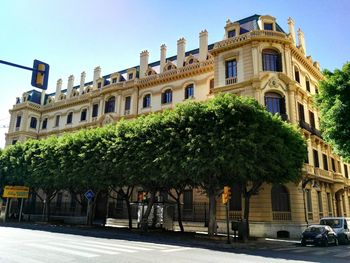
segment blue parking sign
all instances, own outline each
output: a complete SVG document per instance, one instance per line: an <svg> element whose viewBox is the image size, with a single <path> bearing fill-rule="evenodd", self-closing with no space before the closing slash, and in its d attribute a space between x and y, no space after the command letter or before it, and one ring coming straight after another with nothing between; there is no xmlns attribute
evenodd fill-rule
<svg viewBox="0 0 350 263"><path fill-rule="evenodd" d="M94 193L92 190L88 190L84 195L88 201L91 201L93 198L95 194Z"/></svg>

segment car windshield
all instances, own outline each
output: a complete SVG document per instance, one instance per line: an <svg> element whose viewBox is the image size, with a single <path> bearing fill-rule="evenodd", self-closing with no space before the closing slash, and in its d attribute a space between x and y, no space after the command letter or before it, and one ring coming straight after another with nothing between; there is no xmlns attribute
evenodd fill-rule
<svg viewBox="0 0 350 263"><path fill-rule="evenodd" d="M342 223L340 219L322 219L320 223L322 224L320 225L327 225L333 228L340 228L342 227Z"/></svg>
<svg viewBox="0 0 350 263"><path fill-rule="evenodd" d="M325 230L325 228L323 227L307 227L309 228L305 229L305 232L319 233L323 233Z"/></svg>

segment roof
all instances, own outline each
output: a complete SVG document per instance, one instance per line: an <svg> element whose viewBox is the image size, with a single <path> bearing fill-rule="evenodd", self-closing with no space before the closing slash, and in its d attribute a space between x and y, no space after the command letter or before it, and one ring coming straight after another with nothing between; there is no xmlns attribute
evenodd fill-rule
<svg viewBox="0 0 350 263"><path fill-rule="evenodd" d="M243 34L253 30L259 30L258 20L261 15L255 14L253 15L234 22L240 24L240 34ZM35 91L35 95L31 97L30 101L40 104L41 91L32 90L27 92L27 93ZM185 52L185 57L189 56L190 54L195 55L199 53L199 48ZM156 61L149 64L149 67L160 67L160 61ZM166 58L166 61L170 61L175 62L178 56L176 55ZM108 83L108 79L110 78L112 74L108 74L101 77ZM276 23L276 30L280 32L285 33L281 27ZM55 95L55 92L53 92L45 95L45 104L49 96ZM122 75L127 73L128 68L120 71L116 72ZM208 45L208 51L212 50L214 46L214 43ZM84 86L88 86L93 84L93 80L85 83ZM139 65L130 68L135 68L138 74L140 67ZM77 85L72 88L77 90L81 85ZM65 93L68 89L64 89L60 93ZM36 97L39 96L39 99Z"/></svg>

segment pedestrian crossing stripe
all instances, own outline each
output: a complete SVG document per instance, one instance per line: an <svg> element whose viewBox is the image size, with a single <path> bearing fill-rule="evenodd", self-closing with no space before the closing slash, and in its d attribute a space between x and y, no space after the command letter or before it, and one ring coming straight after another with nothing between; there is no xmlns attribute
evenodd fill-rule
<svg viewBox="0 0 350 263"><path fill-rule="evenodd" d="M52 246L56 246L69 248L73 248L81 250L87 250L93 252L104 254L112 255L119 254L119 252L111 251L104 248L100 249L102 248L92 247L82 246L71 244L55 243L51 243ZM135 252L134 251L129 251L131 250L127 251L123 251L126 252Z"/></svg>
<svg viewBox="0 0 350 263"><path fill-rule="evenodd" d="M129 249L136 250L149 251L153 250L152 248L148 248L137 246L126 245L113 243L108 243L96 241L84 241L84 244L88 245L89 244L96 244L94 245L106 248L112 247ZM110 248L112 249L114 248Z"/></svg>
<svg viewBox="0 0 350 263"><path fill-rule="evenodd" d="M56 251L61 252L78 256L86 257L88 258L97 257L100 255L96 254L90 253L78 251L76 250L67 249L58 247L50 246L51 245L37 244L27 244L28 246L35 247L41 249L53 250Z"/></svg>

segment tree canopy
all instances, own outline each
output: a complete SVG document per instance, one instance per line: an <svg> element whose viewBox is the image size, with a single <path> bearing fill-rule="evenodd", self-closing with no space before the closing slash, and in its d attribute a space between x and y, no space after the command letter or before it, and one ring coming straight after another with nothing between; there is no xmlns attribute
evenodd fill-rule
<svg viewBox="0 0 350 263"><path fill-rule="evenodd" d="M320 82L320 87L319 92L316 97L316 102L320 110L320 125L323 137L333 148L335 152L347 160L350 160L350 61L343 66L342 70L336 69L332 72L328 70L324 70L325 79Z"/></svg>

